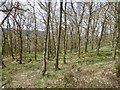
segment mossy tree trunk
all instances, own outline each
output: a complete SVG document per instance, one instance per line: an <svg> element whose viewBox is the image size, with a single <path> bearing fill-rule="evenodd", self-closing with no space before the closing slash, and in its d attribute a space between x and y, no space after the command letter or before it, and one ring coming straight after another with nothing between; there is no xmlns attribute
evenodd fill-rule
<svg viewBox="0 0 120 90"><path fill-rule="evenodd" d="M117 77L120 77L120 1L118 4L118 36L117 43L118 41L117 48L117 58L118 56L117 61L118 69L117 73Z"/></svg>
<svg viewBox="0 0 120 90"><path fill-rule="evenodd" d="M98 41L97 50L97 55L101 54L99 52L101 44L102 36L103 38L103 33L105 29L103 28L105 28L106 18L107 18L105 14L104 22L103 20L102 27L101 34Z"/></svg>
<svg viewBox="0 0 120 90"><path fill-rule="evenodd" d="M107 20L108 16L107 18L107 13L106 13L109 8L109 5L105 11L104 16L105 14L104 19L102 23L102 27L101 34L98 40L97 47L97 55L100 55L99 51L100 49L101 43L102 37L103 39L104 30L107 30L105 29L107 25Z"/></svg>

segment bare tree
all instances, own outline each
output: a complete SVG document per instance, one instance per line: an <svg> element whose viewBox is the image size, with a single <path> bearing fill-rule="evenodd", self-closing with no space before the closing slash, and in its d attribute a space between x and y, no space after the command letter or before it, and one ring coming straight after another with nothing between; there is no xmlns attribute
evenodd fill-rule
<svg viewBox="0 0 120 90"><path fill-rule="evenodd" d="M55 68L56 70L60 70L59 65L59 55L60 43L61 31L62 18L62 12L63 2L60 2L60 16L59 20L60 18L59 22L59 26L58 37L58 41L57 45L56 52L55 64Z"/></svg>
<svg viewBox="0 0 120 90"><path fill-rule="evenodd" d="M35 49L34 48L35 52L34 50L35 54L34 52L35 58L36 61L37 59L37 25L36 16L35 5L35 1L33 6L28 0L27 1L30 6L31 8L32 6L32 10L34 21L34 30L35 40L34 38L35 42L34 46L35 45L34 47Z"/></svg>
<svg viewBox="0 0 120 90"><path fill-rule="evenodd" d="M105 16L104 17L104 21L103 19L102 25L101 34L99 38L98 42L97 46L98 44L97 49L97 55L99 55L99 51L101 43L101 42L103 35L105 29L107 24L106 21L107 17L106 12L107 11L109 7L108 7L104 14Z"/></svg>
<svg viewBox="0 0 120 90"><path fill-rule="evenodd" d="M42 74L44 77L46 70L46 59L47 47L47 41L48 37L49 27L50 15L50 8L51 2L48 2L48 7L47 20L45 21L47 21L46 25L47 23L46 28L46 33L44 43L44 47L43 60L43 69Z"/></svg>
<svg viewBox="0 0 120 90"><path fill-rule="evenodd" d="M87 45L88 47L89 37L89 33L90 29L89 31L90 27L91 20L92 14L92 8L93 2L91 2L89 8L89 14L88 23L86 31L85 40L86 38L85 43L85 52L88 52L87 48L88 49Z"/></svg>
<svg viewBox="0 0 120 90"><path fill-rule="evenodd" d="M65 58L66 60L66 34L67 26L66 13L67 2L65 2L64 11L64 17L65 23L65 27L64 31L65 29L64 34L64 58L63 62L65 65L66 61Z"/></svg>
<svg viewBox="0 0 120 90"><path fill-rule="evenodd" d="M52 54L55 59L56 49L55 39L54 26L53 26L55 15L55 11L57 10L53 10L51 6L51 15L52 13L51 18L51 24L50 22L51 26L52 36L53 50L53 54ZM56 6L55 5L55 7L56 7Z"/></svg>
<svg viewBox="0 0 120 90"><path fill-rule="evenodd" d="M80 58L80 42L81 44L80 40L81 42L81 37L80 26L82 22L84 14L85 8L85 4L83 4L82 11L82 12L79 22L77 18L78 18L78 15L74 8L73 3L71 1L71 6L74 13L74 17L75 15L73 23L74 22L76 23L74 23L77 28L78 38L78 58Z"/></svg>
<svg viewBox="0 0 120 90"><path fill-rule="evenodd" d="M12 35L12 28L9 26L11 26L9 21L9 17L7 20L7 22L8 28L10 32L8 33L10 33L9 38L10 36L10 45L11 55L14 61L15 57L14 59L13 47L13 42L12 38L13 40Z"/></svg>

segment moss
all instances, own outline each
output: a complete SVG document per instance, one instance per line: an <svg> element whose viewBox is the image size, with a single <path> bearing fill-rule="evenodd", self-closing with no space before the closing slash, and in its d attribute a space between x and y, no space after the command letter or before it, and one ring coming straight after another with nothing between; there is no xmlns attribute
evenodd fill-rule
<svg viewBox="0 0 120 90"><path fill-rule="evenodd" d="M26 80L23 80L24 82L20 79L22 81L20 82L18 84L17 78L16 79L16 83L12 83L11 86L12 88L12 84L17 87L21 85L26 81L29 79L31 80L32 84L35 87L76 87L76 86L79 87L79 85L77 86L77 85L72 79L74 78L71 78L70 74L73 73L73 74L78 75L78 78L81 80L82 76L86 76L86 75L90 76L91 74L92 73L100 71L104 69L107 69L107 66L109 66L109 63L107 63L112 61L112 60L110 55L112 54L112 50L111 47L105 46L106 47L102 47L100 52L101 54L102 55L98 56L97 57L95 49L93 50L89 50L89 52L87 53L81 53L81 57L79 59L77 56L77 52L72 52L71 54L68 50L66 57L67 64L63 64L63 53L60 54L59 58L59 67L62 69L58 71L55 71L54 66L54 60L47 60L47 71L45 77L42 77L42 73L41 75L42 69L42 62L43 64L42 57L42 53L38 54L38 59L40 60L35 61L34 58L34 53L28 54L27 52L26 55L24 57L24 62L26 63L19 65L17 62L13 63L13 61L9 58L5 58L5 62L7 66L7 68L3 69L3 77L4 83L7 79L8 80L12 81L11 80L15 81L14 79L13 79L16 74L20 76L17 76L18 77L21 78L21 74L22 76L23 74L22 78L23 77L25 72L29 71L32 73L27 73L30 75L27 75L28 79L24 78ZM83 86L86 85L86 87L102 87L96 83L86 84L82 81L81 81L82 83L81 87L85 87ZM75 65L76 68L79 68L79 67L84 71L74 72L76 71L72 69L72 65ZM32 60L33 61L29 61L30 57ZM86 71L83 70L84 68ZM82 48L83 50L85 49L83 48ZM67 73L70 72L72 72L71 73ZM106 86L108 85L106 84L105 84ZM11 85L7 86L10 87L10 86ZM76 79L76 76L74 76L75 77ZM102 64L99 64L100 63ZM95 72L92 72L93 71Z"/></svg>

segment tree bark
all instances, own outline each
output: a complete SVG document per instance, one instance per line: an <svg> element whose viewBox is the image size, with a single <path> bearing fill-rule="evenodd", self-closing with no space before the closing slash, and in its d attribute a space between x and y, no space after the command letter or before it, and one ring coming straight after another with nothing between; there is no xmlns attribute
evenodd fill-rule
<svg viewBox="0 0 120 90"><path fill-rule="evenodd" d="M49 60L50 59L51 49L51 35L50 30L49 28L48 35L48 54L47 59Z"/></svg>
<svg viewBox="0 0 120 90"><path fill-rule="evenodd" d="M60 20L59 27L58 36L58 40L56 52L55 65L55 70L60 70L59 65L59 55L60 43L61 31L62 18L62 10L63 2L60 2Z"/></svg>
<svg viewBox="0 0 120 90"><path fill-rule="evenodd" d="M20 60L19 64L22 64L22 55L23 49L22 44L23 46L22 34L22 29L19 30L20 34Z"/></svg>
<svg viewBox="0 0 120 90"><path fill-rule="evenodd" d="M117 47L117 58L118 56L117 64L118 66L117 77L120 77L120 2L118 2L118 35L117 44L118 42Z"/></svg>
<svg viewBox="0 0 120 90"><path fill-rule="evenodd" d="M43 58L43 68L42 75L45 76L46 70L46 59L47 47L47 41L48 37L49 25L50 13L50 8L51 2L48 2L48 6L47 19L46 32L44 43L44 47Z"/></svg>
<svg viewBox="0 0 120 90"><path fill-rule="evenodd" d="M97 19L96 21L97 18L96 17L100 18L97 16L95 17L93 17L93 21L92 25L93 23L91 30L92 28L92 34L91 39L92 37L91 42L91 50L95 49L94 48L94 44L95 40L94 41L95 35L95 30L97 26Z"/></svg>
<svg viewBox="0 0 120 90"><path fill-rule="evenodd" d="M80 50L81 52L80 47L81 35L79 30L79 26L77 27L78 35L78 58L80 58Z"/></svg>
<svg viewBox="0 0 120 90"><path fill-rule="evenodd" d="M22 64L22 58L23 56L22 55L23 54L23 39L22 39L22 29L20 24L21 24L21 18L19 20L20 20L19 22L17 21L15 16L12 17L13 17L17 25L17 30L18 30L19 36L18 36L18 42L20 46L19 47L20 47L20 51L19 50L20 60L19 60L19 64ZM17 3L19 8L19 2ZM21 17L22 17L22 16ZM19 42L20 42L20 43Z"/></svg>
<svg viewBox="0 0 120 90"><path fill-rule="evenodd" d="M5 66L6 68L6 66L3 61L3 57L4 53L5 49L4 51L4 46L6 41L5 40L5 33L2 26L1 27L3 34L2 44L3 44L1 48L0 49L0 63L2 66L2 70Z"/></svg>
<svg viewBox="0 0 120 90"><path fill-rule="evenodd" d="M84 4L82 9L82 13L79 23L77 19L78 17L77 16L77 12L76 14L75 10L73 6L73 3L71 1L71 6L73 11L75 15L75 21L77 30L78 38L78 58L80 58L80 50L81 52L80 48L81 38L81 34L79 28L81 27L79 27L82 22L85 8L85 4ZM76 45L75 46L76 48Z"/></svg>
<svg viewBox="0 0 120 90"><path fill-rule="evenodd" d="M52 33L52 37L53 49L53 55L52 53L53 57L54 59L55 57L56 51L55 38L53 28L54 30L53 26L52 21L53 23L53 19L52 17L51 27Z"/></svg>
<svg viewBox="0 0 120 90"><path fill-rule="evenodd" d="M106 14L104 20L102 24L102 28L100 37L98 41L97 51L97 55L99 55L99 51L101 43L101 41L103 36L105 25L107 16L106 18Z"/></svg>
<svg viewBox="0 0 120 90"><path fill-rule="evenodd" d="M35 60L37 60L37 33L36 24L36 20L35 9L33 8L34 18L35 27L34 25L35 34Z"/></svg>
<svg viewBox="0 0 120 90"><path fill-rule="evenodd" d="M10 44L11 48L10 46L11 54L11 55L14 61L15 57L14 59L13 47L13 42L12 38L13 40L12 35L12 31L10 27L10 25L9 18L6 20L8 20L7 23L8 24L8 28L10 32L9 31L10 35L9 34L10 38L9 36L10 40Z"/></svg>
<svg viewBox="0 0 120 90"><path fill-rule="evenodd" d="M115 14L114 19L115 17L114 29L112 37L112 47L114 48L113 55L113 60L116 60L116 56L117 44L118 44L117 39L118 36L117 35L118 23L117 19L118 20L117 14L118 10L117 11L118 7L117 9L117 3L115 3L115 8L114 12Z"/></svg>
<svg viewBox="0 0 120 90"><path fill-rule="evenodd" d="M63 63L66 64L66 35L67 25L66 14L66 10L67 2L65 2L65 5L64 10L65 8L64 13L64 17L65 23L64 36L64 58Z"/></svg>
<svg viewBox="0 0 120 90"><path fill-rule="evenodd" d="M73 48L73 27L72 25L72 30L70 31L71 39L71 47L70 51L72 54Z"/></svg>
<svg viewBox="0 0 120 90"><path fill-rule="evenodd" d="M88 52L88 48L89 36L89 32L90 30L89 29L91 21L92 11L92 4L94 3L90 3L89 11L89 15L88 24L85 37L86 41L85 42L85 52Z"/></svg>

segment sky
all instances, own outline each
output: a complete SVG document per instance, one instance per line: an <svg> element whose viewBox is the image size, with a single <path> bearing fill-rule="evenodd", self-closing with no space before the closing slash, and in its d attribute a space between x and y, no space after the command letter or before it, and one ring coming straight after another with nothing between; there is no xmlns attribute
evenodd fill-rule
<svg viewBox="0 0 120 90"><path fill-rule="evenodd" d="M28 0L32 5L32 2L36 1L35 2L39 1L43 2L47 1L60 2L62 0ZM65 1L69 2L71 1L74 2L88 2L92 0L64 0L63 0L63 4ZM98 2L104 2L109 1L114 2L119 0L93 0L91 1ZM13 2L14 2L18 1L23 3L23 4L27 3L27 0L13 0ZM5 13L4 15L1 11L0 14L0 21L1 19L0 24L1 22L5 16ZM39 5L38 7L36 3L36 8L35 6L37 12L37 8L39 8ZM6 1L4 0L0 0L0 4L2 1ZM9 2L12 0L7 0Z"/></svg>
<svg viewBox="0 0 120 90"><path fill-rule="evenodd" d="M92 1L97 2L104 2L108 1L111 2L115 2L120 1L120 0L63 0L61 1L66 2L66 1L69 2L71 1L76 2L88 2ZM44 2L47 1L51 1L54 2L52 1L56 2L60 2L61 0L28 0L31 2L32 1L40 1ZM21 2L26 3L26 0L14 0L12 1L17 1ZM0 0L0 2L4 1L6 0ZM7 0L9 1L11 0Z"/></svg>

